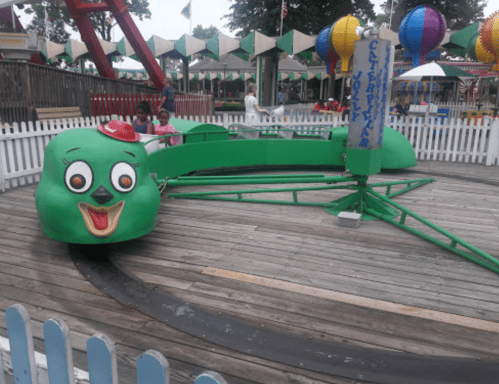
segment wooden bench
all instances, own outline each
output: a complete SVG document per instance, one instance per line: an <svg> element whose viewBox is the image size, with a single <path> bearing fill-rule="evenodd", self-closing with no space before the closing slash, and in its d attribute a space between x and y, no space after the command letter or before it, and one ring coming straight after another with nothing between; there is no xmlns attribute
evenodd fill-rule
<svg viewBox="0 0 499 384"><path fill-rule="evenodd" d="M40 121L50 120L63 119L81 118L82 114L79 105L74 107L66 107L44 108L36 108L35 110L37 115L37 119Z"/></svg>

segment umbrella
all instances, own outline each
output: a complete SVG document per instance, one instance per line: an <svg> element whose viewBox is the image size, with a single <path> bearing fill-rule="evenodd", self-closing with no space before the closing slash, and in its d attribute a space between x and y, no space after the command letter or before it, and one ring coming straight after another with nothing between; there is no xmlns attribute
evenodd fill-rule
<svg viewBox="0 0 499 384"><path fill-rule="evenodd" d="M460 81L473 78L476 78L476 76L458 68L434 62L422 65L421 65L408 71L393 80L410 80L415 81L430 80L430 102L427 109L426 116L426 122L428 119L429 107L432 99L431 96L431 91L434 77L443 77L449 79L460 80Z"/></svg>
<svg viewBox="0 0 499 384"><path fill-rule="evenodd" d="M393 80L408 80L419 81L426 80L430 79L431 80L435 77L442 77L458 79L462 81L468 79L472 78L476 78L476 76L469 73L456 67L450 66L434 62L422 65L421 65L408 71Z"/></svg>

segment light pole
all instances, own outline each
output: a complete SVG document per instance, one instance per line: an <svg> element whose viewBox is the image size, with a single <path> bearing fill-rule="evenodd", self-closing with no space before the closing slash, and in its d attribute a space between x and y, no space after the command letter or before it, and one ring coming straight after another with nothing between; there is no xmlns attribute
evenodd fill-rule
<svg viewBox="0 0 499 384"><path fill-rule="evenodd" d="M224 71L224 104L226 100L226 75L227 63L223 63Z"/></svg>

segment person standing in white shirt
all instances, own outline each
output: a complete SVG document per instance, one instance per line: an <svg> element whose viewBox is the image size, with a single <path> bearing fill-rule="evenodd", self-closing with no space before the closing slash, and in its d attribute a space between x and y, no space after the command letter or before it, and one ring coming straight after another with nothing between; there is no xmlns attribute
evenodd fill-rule
<svg viewBox="0 0 499 384"><path fill-rule="evenodd" d="M257 84L252 83L248 85L248 93L245 98L245 110L246 108L245 120L247 124L258 121L261 113L265 113L270 116L270 112L266 110L259 107L257 100L255 96L257 88Z"/></svg>

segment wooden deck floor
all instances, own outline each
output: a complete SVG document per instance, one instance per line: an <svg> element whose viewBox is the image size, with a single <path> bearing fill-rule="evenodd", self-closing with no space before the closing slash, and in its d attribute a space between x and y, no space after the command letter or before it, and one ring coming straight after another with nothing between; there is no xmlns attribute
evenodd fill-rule
<svg viewBox="0 0 499 384"><path fill-rule="evenodd" d="M498 275L384 222L365 220L357 230L338 227L338 217L329 215L320 208L173 199L164 195L156 229L147 236L129 243L114 255L119 264L148 284L194 304L283 331L346 344L426 355L462 357L499 360L499 279ZM71 330L77 368L86 369L85 340L94 333L105 333L117 343L120 383L134 382L136 356L148 349L158 350L168 358L172 372L172 383L187 383L203 370L210 369L221 373L229 383L349 383L353 381L292 367L222 348L182 333L135 310L119 304L91 285L76 269L69 257L66 245L46 238L41 231L34 204L34 185L0 195L0 334L5 336L5 310L12 304L23 303L34 321L33 333L37 339L36 347L43 352L42 323L53 316L64 319ZM499 259L499 173L497 169L474 165L421 162L414 171L395 174L381 174L370 178L371 182L427 177L426 172L437 174L435 182L393 199L401 204ZM331 201L345 192L318 191L300 195L311 201ZM426 232L422 224L406 221ZM439 174L450 174L462 179L444 177ZM282 194L282 198L291 199L291 194Z"/></svg>

